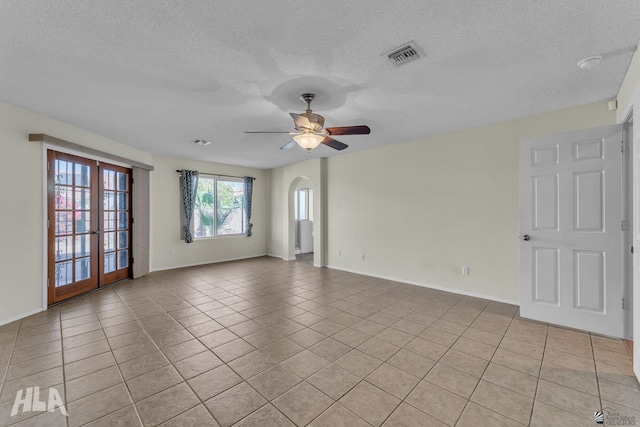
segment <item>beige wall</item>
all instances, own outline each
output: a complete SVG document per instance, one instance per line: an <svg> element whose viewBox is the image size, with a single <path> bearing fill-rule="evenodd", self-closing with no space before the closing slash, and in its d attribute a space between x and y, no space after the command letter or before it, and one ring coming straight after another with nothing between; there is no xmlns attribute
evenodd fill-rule
<svg viewBox="0 0 640 427"><path fill-rule="evenodd" d="M615 123L615 113L607 110L607 102L586 105L410 142L327 159L327 212L328 265L334 268L414 283L438 287L517 303L519 299L518 272L519 219L518 166L519 141L527 137L606 125ZM299 164L273 170L271 174L274 179L271 191L274 202L271 223L276 237L268 252L274 253L282 242L277 237L285 226L278 224L286 205L284 193L293 176L301 174L306 168ZM464 264L470 267L470 276L462 276L461 269Z"/></svg>
<svg viewBox="0 0 640 427"><path fill-rule="evenodd" d="M0 324L42 308L45 278L44 259L44 221L43 152L41 144L26 141L28 133L43 133L156 166L151 176L151 269L155 270L266 254L288 258L292 211L288 201L298 178L307 177L313 182L316 252L326 251L325 260L316 263L370 275L385 277L512 301L518 301L518 141L526 137L616 123L605 101L592 104L372 150L325 159L315 159L267 171L150 155L70 125L0 102L0 140L5 154L0 159L0 184L2 203L0 266L3 276L0 285ZM212 239L187 245L179 239L179 189L176 170L184 168L223 174L255 176L254 209L254 237ZM469 265L472 273L465 277L460 274L461 265ZM323 233L328 245L320 247Z"/></svg>
<svg viewBox="0 0 640 427"><path fill-rule="evenodd" d="M44 298L46 276L45 257L45 194L43 156L43 144L28 141L29 133L42 133L115 155L155 166L155 171L150 173L151 192L150 197L151 208L150 229L151 237L150 266L154 270L247 257L265 254L267 245L267 209L268 175L267 171L157 156L152 155L61 122L5 103L0 102L0 142L3 152L0 158L0 233L2 240L0 247L0 325L42 310L46 305ZM253 201L253 237L232 237L199 241L188 245L179 239L179 184L176 169L200 169L207 172L255 177ZM174 250L174 256L167 255L170 248Z"/></svg>
<svg viewBox="0 0 640 427"><path fill-rule="evenodd" d="M623 122L626 118L628 113L632 106L634 101L634 97L640 88L640 54L637 50L635 52L617 96L618 104L618 122Z"/></svg>
<svg viewBox="0 0 640 427"><path fill-rule="evenodd" d="M119 143L38 114L0 102L0 142L3 154L0 158L0 213L0 234L2 241L0 253L0 325L30 313L40 311L43 307L44 284L46 279L44 250L45 240L45 197L43 157L43 147L41 143L28 141L29 133L43 133L106 152L148 164L152 162L150 155Z"/></svg>
<svg viewBox="0 0 640 427"><path fill-rule="evenodd" d="M194 265L265 255L267 251L267 194L268 188L267 171L263 170L161 156L155 155L153 164L155 169L152 173L151 204L151 227L150 231L151 271ZM252 204L252 237L234 236L196 240L186 245L180 232L181 202L179 176L175 171L181 169L197 170L204 173L238 176L255 176Z"/></svg>
<svg viewBox="0 0 640 427"><path fill-rule="evenodd" d="M287 260L295 259L295 229L293 205L293 194L298 184L303 180L308 179L313 189L313 202L314 266L326 266L326 248L323 244L327 239L322 237L326 231L325 221L327 216L323 208L326 204L320 202L325 197L326 185L325 170L328 159L310 159L309 160L270 170L270 215L268 251L269 255Z"/></svg>

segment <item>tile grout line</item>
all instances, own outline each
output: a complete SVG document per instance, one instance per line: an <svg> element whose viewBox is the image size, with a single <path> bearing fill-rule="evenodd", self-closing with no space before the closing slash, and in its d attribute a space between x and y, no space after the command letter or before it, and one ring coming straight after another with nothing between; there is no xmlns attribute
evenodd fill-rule
<svg viewBox="0 0 640 427"><path fill-rule="evenodd" d="M600 379L598 375L598 369L596 361L595 350L593 344L592 334L589 331L589 338L591 346L591 349L593 360L595 374L596 384L598 394L598 398L600 405L600 412L604 412L603 404L602 395L600 387Z"/></svg>
<svg viewBox="0 0 640 427"><path fill-rule="evenodd" d="M123 375L118 362L113 352L114 350L104 330L104 326L96 310L96 316L98 317L98 321L101 327L101 330L104 335L110 350L111 354L114 359L122 383L127 391L128 396L130 400L137 418L140 422L141 425L144 425L141 418L134 400L128 385ZM135 314L131 310L121 298L114 287L113 292L117 297L120 302L135 316ZM114 411L104 415L95 420L99 420L112 414L126 407L119 408ZM95 311L95 305L91 299L90 300ZM136 322L138 322L136 317ZM143 326L140 324L141 328ZM101 390L100 392L105 390Z"/></svg>

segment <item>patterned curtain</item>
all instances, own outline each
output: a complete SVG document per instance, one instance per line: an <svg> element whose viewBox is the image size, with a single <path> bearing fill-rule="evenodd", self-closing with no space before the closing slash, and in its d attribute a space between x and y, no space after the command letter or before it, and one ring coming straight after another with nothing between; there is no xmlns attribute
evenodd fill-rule
<svg viewBox="0 0 640 427"><path fill-rule="evenodd" d="M182 170L180 171L182 195L185 219L184 226L184 237L185 243L189 243L193 242L192 229L192 221L196 199L196 194L199 174L198 171Z"/></svg>
<svg viewBox="0 0 640 427"><path fill-rule="evenodd" d="M251 218L252 200L253 182L255 178L246 176L244 178L244 208L246 213L247 221L247 229L246 233L247 237L252 237L252 228L253 224L250 222Z"/></svg>

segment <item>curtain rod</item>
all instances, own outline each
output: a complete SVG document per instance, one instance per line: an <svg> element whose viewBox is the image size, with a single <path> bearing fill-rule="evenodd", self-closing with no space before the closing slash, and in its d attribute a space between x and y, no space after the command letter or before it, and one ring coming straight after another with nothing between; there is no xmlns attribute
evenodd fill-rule
<svg viewBox="0 0 640 427"><path fill-rule="evenodd" d="M217 174L202 172L202 174L207 175L209 175L221 177L226 177L243 179L246 177L242 176L238 176L226 175ZM183 171L181 170L176 170L176 172L180 174ZM257 180L257 179L253 177L249 177L253 179L253 180Z"/></svg>

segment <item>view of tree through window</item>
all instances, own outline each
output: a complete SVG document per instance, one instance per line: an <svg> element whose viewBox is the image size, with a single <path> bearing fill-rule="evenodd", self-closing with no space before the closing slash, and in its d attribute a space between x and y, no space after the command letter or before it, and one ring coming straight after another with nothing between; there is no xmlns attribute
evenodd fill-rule
<svg viewBox="0 0 640 427"><path fill-rule="evenodd" d="M199 176L194 213L194 238L202 238L245 233L246 219L243 200L244 196L244 185L242 181L225 178L208 177L203 175Z"/></svg>

